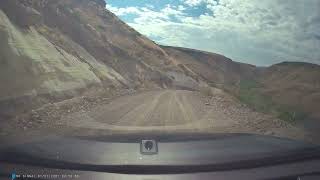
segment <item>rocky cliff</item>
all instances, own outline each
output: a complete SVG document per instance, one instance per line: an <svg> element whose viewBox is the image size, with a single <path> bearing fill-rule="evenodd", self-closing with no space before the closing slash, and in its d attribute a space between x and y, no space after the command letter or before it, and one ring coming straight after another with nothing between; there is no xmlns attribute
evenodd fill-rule
<svg viewBox="0 0 320 180"><path fill-rule="evenodd" d="M36 102L40 96L54 100L57 96L64 98L75 95L80 91L92 86L103 88L107 91L111 88L142 88L167 87L172 81L164 71L165 67L172 64L171 58L156 44L135 31L105 9L105 2L100 0L4 0L0 4L0 78L1 86L0 93L1 109L7 111L8 106L14 107L21 102L39 104L43 102Z"/></svg>

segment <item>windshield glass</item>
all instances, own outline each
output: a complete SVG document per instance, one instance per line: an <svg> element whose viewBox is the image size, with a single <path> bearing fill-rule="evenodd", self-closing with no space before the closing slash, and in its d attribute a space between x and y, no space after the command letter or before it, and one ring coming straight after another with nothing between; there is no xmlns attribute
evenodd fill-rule
<svg viewBox="0 0 320 180"><path fill-rule="evenodd" d="M120 0L0 0L0 142L20 143L49 136L76 137L104 136L155 133L171 134L182 133L195 134L244 133L278 137L318 144L320 123L320 0L314 0L238 0L146 0L140 1Z"/></svg>

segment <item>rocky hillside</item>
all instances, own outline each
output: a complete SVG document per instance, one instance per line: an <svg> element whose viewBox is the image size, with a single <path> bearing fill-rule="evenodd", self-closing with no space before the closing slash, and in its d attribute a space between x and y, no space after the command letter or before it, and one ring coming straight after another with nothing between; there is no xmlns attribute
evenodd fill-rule
<svg viewBox="0 0 320 180"><path fill-rule="evenodd" d="M2 111L8 112L10 107L14 107L15 111L17 105L33 103L38 104L74 96L82 90L92 86L96 88L103 87L107 92L111 89L168 87L175 80L171 77L177 76L195 84L193 79L185 76L180 68L172 68L173 64L172 60L163 49L131 28L105 9L105 2L100 0L1 0L0 6L0 81L2 85L0 91L0 106ZM166 73L172 71L170 76ZM39 102L39 96L43 98Z"/></svg>
<svg viewBox="0 0 320 180"><path fill-rule="evenodd" d="M256 76L258 72L255 66L252 65L235 62L228 58L224 56L217 54L190 49L177 47L169 47L161 46L175 61L178 66L184 70L184 72L195 79L200 79L212 86L225 89L231 91L235 91L239 84L241 80L251 79L251 78Z"/></svg>
<svg viewBox="0 0 320 180"><path fill-rule="evenodd" d="M320 119L320 113L319 109L320 105L320 66L314 64L294 62L286 62L277 64L265 69L261 75L260 81L264 88L263 87L262 93L272 97L272 101L278 104L282 104L291 108L308 114L311 118Z"/></svg>
<svg viewBox="0 0 320 180"><path fill-rule="evenodd" d="M280 104L311 114L316 118L320 117L318 110L320 106L319 81L320 73L319 66L303 63L284 63L265 68L258 68L252 65L235 62L221 55L183 48L159 46L124 23L112 13L106 10L104 0L1 0L0 7L0 118L21 111L25 111L36 106L77 96L89 89L94 92L101 90L107 93L117 91L121 89L143 89L166 88L189 89L196 90L201 87L212 86L223 89L239 97L239 99L255 108L264 110L275 104ZM295 116L294 111L289 110L289 116Z"/></svg>
<svg viewBox="0 0 320 180"><path fill-rule="evenodd" d="M80 1L76 0L59 0L55 1L45 0L3 0L1 4L1 54L2 72L8 76L14 78L12 75L25 78L17 81L6 79L8 84L5 90L1 93L1 97L13 97L31 93L40 94L52 91L61 91L85 87L89 84L100 84L128 87L145 84L148 80L157 82L161 67L171 61L164 51L151 41L147 39L123 23L111 13L105 10L105 4L103 0ZM156 71L153 67L157 67Z"/></svg>
<svg viewBox="0 0 320 180"><path fill-rule="evenodd" d="M223 89L237 97L244 103L249 105L256 110L273 114L284 120L294 122L301 121L303 123L307 120L312 123L320 120L320 111L318 110L320 106L320 66L315 64L296 62L286 62L273 65L269 67L256 67L252 65L235 62L221 55L217 54L183 48L173 47L167 47L161 46L169 55L175 59L178 66L185 70L186 74L190 75L196 79L200 78L211 86L217 87Z"/></svg>

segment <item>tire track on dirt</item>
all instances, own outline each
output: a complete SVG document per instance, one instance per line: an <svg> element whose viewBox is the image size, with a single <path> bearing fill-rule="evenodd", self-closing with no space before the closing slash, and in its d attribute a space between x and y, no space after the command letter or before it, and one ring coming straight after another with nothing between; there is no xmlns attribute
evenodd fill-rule
<svg viewBox="0 0 320 180"><path fill-rule="evenodd" d="M156 95L148 97L150 99L149 100L135 108L131 111L126 114L120 119L116 125L133 125L137 126L142 125L153 125L149 122L152 116L155 109L160 103L159 104L160 99L166 97L166 95L170 92L165 91Z"/></svg>
<svg viewBox="0 0 320 180"><path fill-rule="evenodd" d="M144 97L147 97L157 95L155 94L159 92L146 92L148 93L132 96L128 96L122 97L113 101L108 104L96 108L91 110L92 111L87 114L91 117L97 121L104 123L113 124L117 124L121 118L129 113L135 109L140 107L141 106L142 106L150 101L151 100Z"/></svg>
<svg viewBox="0 0 320 180"><path fill-rule="evenodd" d="M190 106L189 101L188 103L185 99L185 95L184 94L180 94L180 98L175 91L174 93L174 98L177 103L182 115L184 119L184 123L186 124L188 123L192 123L195 119L196 121L196 118L194 114L193 110Z"/></svg>

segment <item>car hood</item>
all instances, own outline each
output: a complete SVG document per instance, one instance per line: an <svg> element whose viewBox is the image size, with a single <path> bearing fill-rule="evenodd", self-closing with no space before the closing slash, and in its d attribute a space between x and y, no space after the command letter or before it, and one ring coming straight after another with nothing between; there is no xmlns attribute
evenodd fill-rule
<svg viewBox="0 0 320 180"><path fill-rule="evenodd" d="M57 137L48 138L34 142L17 145L9 147L4 147L0 149L0 161L38 165L55 166L58 168L65 166L79 168L77 165L94 168L102 168L107 169L107 167L132 166L159 167L163 166L180 167L213 167L221 170L227 168L243 168L253 166L292 161L301 160L301 158L313 158L320 154L319 148L314 145L287 139L274 137L249 134L189 134L167 135L156 134L149 135L143 135L118 136L96 137L79 137L75 138ZM141 140L154 140L157 144L158 151L154 154L148 155L141 153Z"/></svg>

